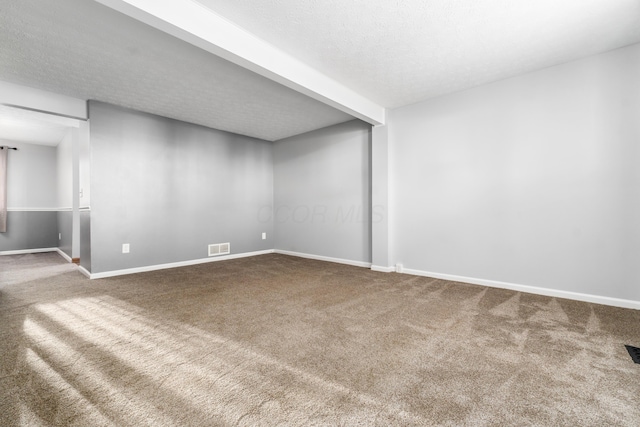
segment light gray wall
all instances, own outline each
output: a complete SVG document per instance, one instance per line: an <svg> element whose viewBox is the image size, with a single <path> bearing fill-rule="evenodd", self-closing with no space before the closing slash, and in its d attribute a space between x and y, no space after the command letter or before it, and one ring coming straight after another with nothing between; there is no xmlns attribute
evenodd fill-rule
<svg viewBox="0 0 640 427"><path fill-rule="evenodd" d="M245 253L273 248L273 223L259 218L260 209L271 204L273 199L273 150L270 142L241 136L95 102L90 102L91 165L90 262L92 273L206 258L208 244L230 242L232 254ZM130 254L122 254L122 243L130 243ZM262 240L261 233L266 231L268 239Z"/></svg>
<svg viewBox="0 0 640 427"><path fill-rule="evenodd" d="M7 206L11 209L48 209L55 210L57 206L57 166L56 147L11 141L0 141L1 144L16 147L18 151L10 150L7 168Z"/></svg>
<svg viewBox="0 0 640 427"><path fill-rule="evenodd" d="M630 47L418 104L392 110L389 115L391 186L392 259L411 269L640 301L640 141L640 44Z"/></svg>
<svg viewBox="0 0 640 427"><path fill-rule="evenodd" d="M89 209L91 205L90 201L91 188L90 184L91 180L91 175L90 136L90 121L81 122L78 131L78 176L78 188L79 208L82 209Z"/></svg>
<svg viewBox="0 0 640 427"><path fill-rule="evenodd" d="M390 267L389 246L389 160L388 133L388 126L376 126L372 128L371 139L371 210L371 247L372 269Z"/></svg>
<svg viewBox="0 0 640 427"><path fill-rule="evenodd" d="M275 221L275 248L283 250L363 262L371 262L371 223L370 150L371 126L356 120L274 142L274 212L264 211L265 218L272 216Z"/></svg>
<svg viewBox="0 0 640 427"><path fill-rule="evenodd" d="M91 245L90 222L90 185L91 173L90 169L91 165L90 146L90 121L85 122L81 122L78 130L77 155L78 185L75 189L77 198L74 198L74 204L77 200L79 207L78 211L74 219L74 231L77 227L78 233L78 251L80 259L80 266L91 272Z"/></svg>
<svg viewBox="0 0 640 427"><path fill-rule="evenodd" d="M57 174L57 188L56 192L57 198L56 207L64 209L72 209L73 205L73 135L74 131L73 128L69 128L66 135L56 148Z"/></svg>
<svg viewBox="0 0 640 427"><path fill-rule="evenodd" d="M81 136L79 129L73 129L72 134L73 138L72 143L72 174L73 178L72 189L72 204L73 208L72 223L72 258L79 258L80 254L80 230L79 207L79 181L80 177L79 172L79 163L80 141Z"/></svg>

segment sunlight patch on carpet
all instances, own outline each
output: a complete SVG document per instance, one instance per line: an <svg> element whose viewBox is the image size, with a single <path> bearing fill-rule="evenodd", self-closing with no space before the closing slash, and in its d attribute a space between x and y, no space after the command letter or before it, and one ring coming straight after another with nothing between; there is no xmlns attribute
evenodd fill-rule
<svg viewBox="0 0 640 427"><path fill-rule="evenodd" d="M415 422L418 418L396 405L389 405L363 393L357 393L344 386L290 366L233 341L191 326L152 317L140 308L108 296L75 299L36 305L22 325L27 345L24 354L25 363L34 381L40 383L46 397L56 400L55 405L65 408L67 416L104 422L166 425L180 423L184 414L197 413L199 419L224 419L227 423L248 422L252 419L269 419L281 423L297 419L300 423L319 410L328 409L338 401L346 400L367 408L373 413L387 412L396 419ZM25 418L33 419L29 405L22 405ZM286 412L287 418L277 418ZM314 401L314 408L307 406Z"/></svg>

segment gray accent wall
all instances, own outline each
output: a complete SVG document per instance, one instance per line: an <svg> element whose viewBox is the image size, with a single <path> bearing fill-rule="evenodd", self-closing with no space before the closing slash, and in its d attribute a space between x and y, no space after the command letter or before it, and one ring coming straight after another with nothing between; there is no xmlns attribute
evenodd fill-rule
<svg viewBox="0 0 640 427"><path fill-rule="evenodd" d="M73 258L72 246L73 244L73 211L69 210L57 211L57 228L60 238L55 246L71 258Z"/></svg>
<svg viewBox="0 0 640 427"><path fill-rule="evenodd" d="M264 211L265 218L272 217L275 222L275 249L361 262L371 262L371 207L370 156L371 126L358 120L348 122L274 142L274 208L272 212Z"/></svg>
<svg viewBox="0 0 640 427"><path fill-rule="evenodd" d="M207 244L230 242L232 254L236 254L273 249L273 221L260 216L261 209L273 203L273 150L272 143L92 101L89 105L91 145L91 204L90 221L81 210L81 251L84 251L86 225L90 222L90 272L95 273L207 258ZM130 253L122 254L123 243L130 244ZM261 239L264 231L268 239Z"/></svg>
<svg viewBox="0 0 640 427"><path fill-rule="evenodd" d="M391 111L389 117L392 260L409 269L617 298L640 301L640 85L640 44Z"/></svg>
<svg viewBox="0 0 640 427"><path fill-rule="evenodd" d="M79 223L80 245L79 251L80 259L80 266L90 272L91 272L91 237L90 216L91 212L88 210L79 210Z"/></svg>
<svg viewBox="0 0 640 427"><path fill-rule="evenodd" d="M54 211L9 211L7 214L7 229L6 233L0 233L0 252L25 250L34 249L46 249L58 247L58 239L57 226L58 212Z"/></svg>

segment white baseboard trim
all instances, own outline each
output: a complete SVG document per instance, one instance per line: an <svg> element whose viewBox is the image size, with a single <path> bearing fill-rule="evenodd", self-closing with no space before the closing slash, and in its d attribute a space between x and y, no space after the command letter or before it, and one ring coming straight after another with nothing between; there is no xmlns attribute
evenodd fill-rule
<svg viewBox="0 0 640 427"><path fill-rule="evenodd" d="M70 263L72 262L72 258L68 256L65 252L58 248L56 248L56 250L61 257L62 257Z"/></svg>
<svg viewBox="0 0 640 427"><path fill-rule="evenodd" d="M397 271L396 270L396 268L392 266L390 267L379 266L375 265L371 265L371 270L374 271L388 273Z"/></svg>
<svg viewBox="0 0 640 427"><path fill-rule="evenodd" d="M78 270L84 275L88 278L91 279L91 273L83 267L82 266L78 266Z"/></svg>
<svg viewBox="0 0 640 427"><path fill-rule="evenodd" d="M81 271L91 279L98 279L118 276L159 270L180 267L188 266L206 263L242 258L273 253L273 249L243 253L206 258L170 263L140 267L96 273L90 273L85 269L81 268Z"/></svg>
<svg viewBox="0 0 640 427"><path fill-rule="evenodd" d="M57 248L39 248L35 249L14 250L8 251L0 251L0 256L5 255L16 255L27 254L36 253L55 252L59 249Z"/></svg>
<svg viewBox="0 0 640 427"><path fill-rule="evenodd" d="M337 263L344 264L361 267L370 268L372 263L366 262L349 260L337 258L330 257L297 252L275 249L274 252L280 254L304 258L317 260Z"/></svg>
<svg viewBox="0 0 640 427"><path fill-rule="evenodd" d="M440 279L498 288L507 289L522 292L554 297L581 301L611 306L640 310L640 301L627 300L602 296L559 290L497 281L445 274L404 268L403 273L412 275L423 276Z"/></svg>

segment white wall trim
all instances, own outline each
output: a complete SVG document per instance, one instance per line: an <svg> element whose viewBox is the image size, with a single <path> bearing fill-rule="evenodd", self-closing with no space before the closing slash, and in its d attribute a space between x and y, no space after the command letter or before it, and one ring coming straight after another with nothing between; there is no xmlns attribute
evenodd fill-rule
<svg viewBox="0 0 640 427"><path fill-rule="evenodd" d="M83 267L82 266L78 266L78 270L84 275L88 278L91 279L91 273Z"/></svg>
<svg viewBox="0 0 640 427"><path fill-rule="evenodd" d="M200 264L234 259L274 253L274 249L268 249L270 250L257 251L207 258L170 263L140 267L96 273L90 273L84 268L83 274L87 275L91 279L98 279L151 271L195 265Z"/></svg>
<svg viewBox="0 0 640 427"><path fill-rule="evenodd" d="M640 301L635 301L595 295L525 285L482 279L438 273L424 271L404 268L402 274L407 274L460 282L497 288L507 289L522 292L560 298L575 300L611 306L634 309L640 310Z"/></svg>
<svg viewBox="0 0 640 427"><path fill-rule="evenodd" d="M275 249L274 252L279 254L317 260L337 263L350 265L360 267L370 268L372 264L368 262L356 261L330 257L296 252Z"/></svg>
<svg viewBox="0 0 640 427"><path fill-rule="evenodd" d="M67 211L72 211L72 208L50 208L44 207L40 208L26 207L8 207L7 210L9 212L48 212Z"/></svg>
<svg viewBox="0 0 640 427"><path fill-rule="evenodd" d="M371 265L371 270L374 271L388 273L397 271L396 270L396 268L392 266L391 267L379 266L375 265Z"/></svg>
<svg viewBox="0 0 640 427"><path fill-rule="evenodd" d="M72 258L70 257L63 251L59 248L56 248L57 253L67 261L70 263L72 262Z"/></svg>
<svg viewBox="0 0 640 427"><path fill-rule="evenodd" d="M34 249L13 250L7 251L0 251L0 256L7 255L17 255L26 254L37 253L54 252L58 251L58 248L38 248Z"/></svg>

